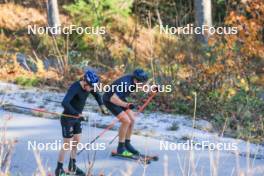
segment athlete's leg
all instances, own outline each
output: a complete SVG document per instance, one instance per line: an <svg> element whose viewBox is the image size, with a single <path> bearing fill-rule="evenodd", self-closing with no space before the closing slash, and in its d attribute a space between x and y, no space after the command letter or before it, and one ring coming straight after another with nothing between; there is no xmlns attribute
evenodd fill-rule
<svg viewBox="0 0 264 176"><path fill-rule="evenodd" d="M135 114L134 116L135 112L131 111L133 110L128 109L125 111L129 118L130 122L130 124L127 131L126 136L125 138L128 139L130 139L133 131L135 120Z"/></svg>
<svg viewBox="0 0 264 176"><path fill-rule="evenodd" d="M73 139L72 144L72 148L70 157L73 159L76 159L77 150L77 146L80 141L81 135L82 134L74 134L73 138L72 141Z"/></svg>
<svg viewBox="0 0 264 176"><path fill-rule="evenodd" d="M84 171L83 171L79 168L77 167L76 163L77 147L77 146L80 142L82 130L81 122L78 120L76 121L75 122L73 128L73 139L71 149L72 149L71 152L70 159L69 163L68 168L70 172L74 172L76 176L77 175L86 175Z"/></svg>
<svg viewBox="0 0 264 176"><path fill-rule="evenodd" d="M121 123L121 125L119 129L119 142L125 142L126 134L127 136L128 129L131 123L131 122L129 118L129 117L126 112L122 111L118 116L117 114L117 117Z"/></svg>
<svg viewBox="0 0 264 176"><path fill-rule="evenodd" d="M70 158L69 164L68 167L69 171L73 172L77 175L85 175L85 172L81 170L81 169L77 167L76 163L76 159L77 147L78 143L80 142L81 134L74 134L73 140L72 143L73 144L72 147Z"/></svg>
<svg viewBox="0 0 264 176"><path fill-rule="evenodd" d="M116 105L110 102L106 101L104 103L107 108L116 116L121 123L121 125L119 129L119 141L117 149L117 153L128 156L130 156L133 154L129 152L126 149L125 145L125 141L128 129L131 123L129 117L122 107Z"/></svg>
<svg viewBox="0 0 264 176"><path fill-rule="evenodd" d="M63 168L63 164L65 156L65 155L70 148L70 140L71 142L72 138L63 138L63 146L60 151L59 154L57 165L55 172L55 175L58 176L63 175L65 172Z"/></svg>
<svg viewBox="0 0 264 176"><path fill-rule="evenodd" d="M130 124L131 123L127 114L123 111L116 117L120 120L121 124L120 128L119 129L119 141L117 149L117 153L127 156L131 156L133 154L129 152L128 152L125 146L125 140L128 128L129 128Z"/></svg>
<svg viewBox="0 0 264 176"><path fill-rule="evenodd" d="M64 161L64 159L65 155L70 148L70 141L73 139L71 138L63 138L63 146L65 147L62 147L59 153L58 161L59 163L63 163Z"/></svg>
<svg viewBox="0 0 264 176"><path fill-rule="evenodd" d="M58 160L57 166L55 172L55 174L56 176L61 175L64 173L63 166L64 159L65 155L70 148L70 144L74 134L73 133L73 125L74 125L71 120L65 119L66 118L61 118L60 123L61 121L62 130L63 142L63 146L60 150Z"/></svg>
<svg viewBox="0 0 264 176"><path fill-rule="evenodd" d="M126 109L126 112L131 122L126 135L125 146L128 151L134 154L139 154L138 150L137 150L132 146L130 142L131 136L133 132L134 125L136 116L135 117L135 112L131 111L133 110L128 109L127 111Z"/></svg>

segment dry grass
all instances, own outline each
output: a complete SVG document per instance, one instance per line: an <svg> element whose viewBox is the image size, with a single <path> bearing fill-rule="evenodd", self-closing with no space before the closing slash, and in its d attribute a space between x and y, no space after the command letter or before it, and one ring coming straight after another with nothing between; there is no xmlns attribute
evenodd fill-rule
<svg viewBox="0 0 264 176"><path fill-rule="evenodd" d="M2 28L10 30L17 30L26 29L28 25L32 25L34 24L38 25L42 25L42 26L47 23L46 17L40 11L33 8L26 8L20 5L15 4L11 3L6 3L8 4L1 4L0 7L1 14L0 19L0 28Z"/></svg>
<svg viewBox="0 0 264 176"><path fill-rule="evenodd" d="M14 149L15 143L18 141L14 140L11 140L7 139L6 133L7 129L7 124L9 120L11 120L12 117L11 114L9 114L4 117L0 117L3 118L3 123L0 130L1 130L0 135L0 176L6 176L10 174L9 169L10 171L11 159Z"/></svg>
<svg viewBox="0 0 264 176"><path fill-rule="evenodd" d="M36 73L29 71L25 70L24 68L20 66L16 59L16 54L12 54L14 55L7 55L3 57L5 58L1 58L0 67L1 67L0 72L0 79L9 82L15 82L17 78L20 78L37 79L41 85L42 84L53 86L57 86L63 79L63 75L60 74L57 70L53 69L45 70L43 63L43 62L35 53L35 57L30 60L36 65L37 71Z"/></svg>
<svg viewBox="0 0 264 176"><path fill-rule="evenodd" d="M10 3L5 3L0 5L0 10L1 14L0 19L0 28L1 28L13 31L22 30L27 30L27 25L47 26L47 21L46 12L45 14L46 9L44 8L39 9L30 7L26 7L18 4ZM63 25L71 24L70 19L66 16L62 14L61 13L60 18Z"/></svg>

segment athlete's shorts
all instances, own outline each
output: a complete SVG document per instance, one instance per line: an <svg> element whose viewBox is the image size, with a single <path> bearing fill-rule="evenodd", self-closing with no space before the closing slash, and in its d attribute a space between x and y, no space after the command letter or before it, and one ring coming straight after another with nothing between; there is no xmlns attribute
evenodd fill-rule
<svg viewBox="0 0 264 176"><path fill-rule="evenodd" d="M109 101L103 100L104 101L104 105L106 106L109 111L111 111L111 113L115 115L116 116L117 116L122 112L127 110L128 109L114 104Z"/></svg>
<svg viewBox="0 0 264 176"><path fill-rule="evenodd" d="M72 138L75 134L79 134L82 133L82 129L81 122L79 119L74 119L66 117L61 117L61 120L60 120L62 128L62 134L63 138Z"/></svg>

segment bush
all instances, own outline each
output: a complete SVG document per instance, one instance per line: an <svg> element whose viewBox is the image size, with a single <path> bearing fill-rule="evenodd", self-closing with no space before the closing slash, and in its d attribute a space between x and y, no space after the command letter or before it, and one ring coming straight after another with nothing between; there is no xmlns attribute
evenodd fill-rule
<svg viewBox="0 0 264 176"><path fill-rule="evenodd" d="M80 24L87 24L87 22L93 25L94 26L99 26L103 25L103 23L110 19L113 15L127 16L129 15L131 10L130 9L132 5L132 1L131 0L125 1L127 2L120 0L104 0L98 1L92 0L88 2L84 0L78 0L77 2L69 5L64 6L64 9L68 12L69 12L71 16L75 17L76 21Z"/></svg>
<svg viewBox="0 0 264 176"><path fill-rule="evenodd" d="M20 76L15 79L15 83L22 86L31 87L37 86L40 82L39 78L35 77L30 77Z"/></svg>
<svg viewBox="0 0 264 176"><path fill-rule="evenodd" d="M219 129L223 127L226 122L226 127L228 131L232 131L233 132L232 136L249 140L257 142L263 140L264 132L264 122L263 118L264 110L264 102L257 97L253 96L250 92L247 92L243 90L239 90L233 97L220 101L218 101L218 105L213 102L209 110L212 115L211 118L213 119L214 123ZM206 102L201 102L204 103Z"/></svg>
<svg viewBox="0 0 264 176"><path fill-rule="evenodd" d="M177 122L173 122L169 128L166 130L171 131L177 131L179 128L179 124Z"/></svg>

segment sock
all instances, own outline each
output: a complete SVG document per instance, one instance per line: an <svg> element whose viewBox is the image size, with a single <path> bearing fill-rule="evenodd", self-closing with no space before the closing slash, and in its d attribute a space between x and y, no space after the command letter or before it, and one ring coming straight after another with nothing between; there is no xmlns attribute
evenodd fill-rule
<svg viewBox="0 0 264 176"><path fill-rule="evenodd" d="M117 153L123 153L125 149L125 143L123 142L119 142L117 149Z"/></svg>
<svg viewBox="0 0 264 176"><path fill-rule="evenodd" d="M63 163L59 162L57 162L57 168L63 168Z"/></svg>
<svg viewBox="0 0 264 176"><path fill-rule="evenodd" d="M125 143L123 142L119 142L118 147L118 148L126 146L125 145Z"/></svg>

